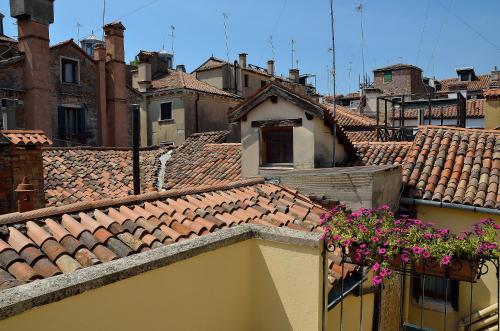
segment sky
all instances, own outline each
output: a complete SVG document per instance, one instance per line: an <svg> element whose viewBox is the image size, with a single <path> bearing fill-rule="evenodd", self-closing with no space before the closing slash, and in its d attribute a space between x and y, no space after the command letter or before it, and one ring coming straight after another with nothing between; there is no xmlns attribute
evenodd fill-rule
<svg viewBox="0 0 500 331"><path fill-rule="evenodd" d="M332 48L329 0L255 0L251 1L229 0L106 0L105 22L121 20L126 27L125 38L127 61L133 60L139 50L160 50L164 43L167 50L171 51L171 26L175 26L174 43L175 64L184 64L190 72L212 55L223 59L227 58L223 12L226 16L229 59L233 62L241 52L248 53L248 63L266 67L267 60L275 58L277 74L287 75L292 65L291 39L295 40L294 67L298 64L301 74L315 74L318 91L331 94ZM407 63L419 65L427 77L447 78L456 76L455 68L473 66L478 74L490 72L495 65L500 66L500 36L497 26L500 15L500 1L496 0L334 0L337 94L358 90L358 79L363 73L363 52L365 70L371 78L373 69L395 63ZM51 44L72 38L76 40L93 33L101 37L103 0L55 0L55 20L50 29ZM17 33L15 22L10 16L8 0L0 0L0 11L6 15L4 23L5 34L15 37ZM360 3L363 7L362 15L357 9ZM77 23L82 26L78 35Z"/></svg>

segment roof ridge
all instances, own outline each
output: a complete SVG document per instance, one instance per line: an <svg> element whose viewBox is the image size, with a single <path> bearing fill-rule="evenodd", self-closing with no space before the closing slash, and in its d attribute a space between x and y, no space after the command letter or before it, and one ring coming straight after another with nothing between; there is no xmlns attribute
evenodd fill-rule
<svg viewBox="0 0 500 331"><path fill-rule="evenodd" d="M443 129L460 131L471 132L480 132L491 133L495 134L500 135L500 131L498 130L481 129L475 128L464 128L447 126L431 125L419 125L418 127L419 131L420 131L427 128L434 129Z"/></svg>

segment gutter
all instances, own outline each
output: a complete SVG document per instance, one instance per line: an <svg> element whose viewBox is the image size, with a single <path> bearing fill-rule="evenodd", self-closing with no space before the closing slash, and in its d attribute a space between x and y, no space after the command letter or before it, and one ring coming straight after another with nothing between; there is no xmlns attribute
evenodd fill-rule
<svg viewBox="0 0 500 331"><path fill-rule="evenodd" d="M419 205L436 207L441 208L446 208L462 210L474 212L487 213L489 214L500 215L500 210L496 209L480 207L473 206L460 204L441 202L426 200L410 198L400 198L400 203L407 205Z"/></svg>

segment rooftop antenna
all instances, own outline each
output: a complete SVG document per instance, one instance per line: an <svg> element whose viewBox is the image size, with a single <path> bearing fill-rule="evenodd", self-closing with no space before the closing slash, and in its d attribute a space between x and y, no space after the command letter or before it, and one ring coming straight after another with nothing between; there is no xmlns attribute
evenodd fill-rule
<svg viewBox="0 0 500 331"><path fill-rule="evenodd" d="M102 19L102 26L103 30L102 35L102 40L104 40L104 36L105 34L104 30L105 20L106 4L106 0L103 0L103 4Z"/></svg>
<svg viewBox="0 0 500 331"><path fill-rule="evenodd" d="M333 4L333 0L330 0L330 21L331 25L332 59L332 73L333 85L332 83L333 91L333 113L332 113L334 121L336 120L336 102L337 104L336 97L336 60L335 53L336 55L335 40L334 19ZM332 167L335 167L337 134L336 122L333 125L333 146L332 153L333 151ZM341 300L340 319L342 322L343 308L343 300ZM340 329L342 331L344 326L341 321ZM343 288L341 292L343 294Z"/></svg>
<svg viewBox="0 0 500 331"><path fill-rule="evenodd" d="M272 59L274 62L275 58L275 48L274 44L273 37L271 34L269 38L269 42L271 49L272 55Z"/></svg>
<svg viewBox="0 0 500 331"><path fill-rule="evenodd" d="M331 95L331 90L330 86L331 82L331 74L330 70L329 65L326 66L327 74L327 95Z"/></svg>
<svg viewBox="0 0 500 331"><path fill-rule="evenodd" d="M351 93L351 77L352 67L352 63L350 60L348 70L348 92Z"/></svg>
<svg viewBox="0 0 500 331"><path fill-rule="evenodd" d="M80 28L84 26L83 25L77 22L77 41L79 44L80 40Z"/></svg>
<svg viewBox="0 0 500 331"><path fill-rule="evenodd" d="M222 13L224 20L224 24L225 40L226 54L227 60L229 63L229 49L228 32L228 19L229 17L227 13Z"/></svg>
<svg viewBox="0 0 500 331"><path fill-rule="evenodd" d="M363 87L366 87L365 69L365 65L364 46L364 36L363 17L363 12L364 8L362 4L360 3L356 8L356 10L360 13L360 17L361 37L361 52L362 60L363 80Z"/></svg>
<svg viewBox="0 0 500 331"><path fill-rule="evenodd" d="M297 58L296 63L296 67L298 70L299 65L299 61Z"/></svg>
<svg viewBox="0 0 500 331"><path fill-rule="evenodd" d="M171 33L170 31L171 43L171 52L173 56L174 54L174 46L175 30L175 26L171 25L170 27Z"/></svg>
<svg viewBox="0 0 500 331"><path fill-rule="evenodd" d="M403 57L399 56L398 59L399 63L403 63Z"/></svg>
<svg viewBox="0 0 500 331"><path fill-rule="evenodd" d="M295 46L296 42L292 37L291 42L291 56L292 66L292 70L294 67L294 60Z"/></svg>

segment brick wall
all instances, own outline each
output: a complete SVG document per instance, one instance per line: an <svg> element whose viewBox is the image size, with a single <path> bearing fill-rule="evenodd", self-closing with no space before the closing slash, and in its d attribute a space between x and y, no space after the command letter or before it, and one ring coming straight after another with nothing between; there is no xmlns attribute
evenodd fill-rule
<svg viewBox="0 0 500 331"><path fill-rule="evenodd" d="M15 190L17 186L22 180L25 175L35 188L34 208L41 208L45 206L43 174L42 151L40 148L31 148L27 149L23 147L17 147L11 144L0 144L0 214L17 211L17 196Z"/></svg>
<svg viewBox="0 0 500 331"><path fill-rule="evenodd" d="M414 69L410 69L406 69L392 70L392 81L390 82L384 83L383 79L384 75L384 71L378 71L374 73L375 87L383 91L383 94L390 95L413 94L424 94L426 90L423 83L421 71Z"/></svg>

